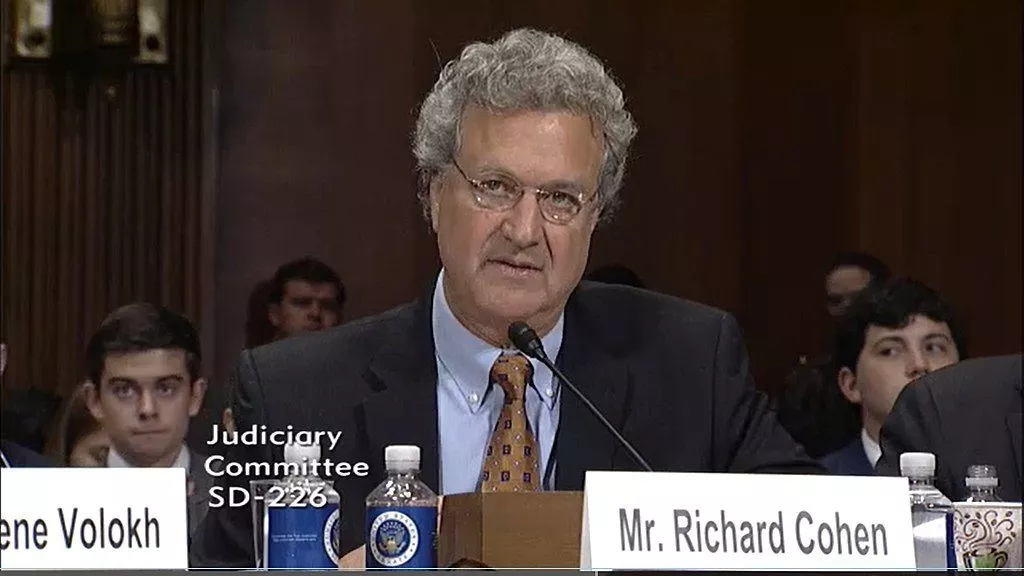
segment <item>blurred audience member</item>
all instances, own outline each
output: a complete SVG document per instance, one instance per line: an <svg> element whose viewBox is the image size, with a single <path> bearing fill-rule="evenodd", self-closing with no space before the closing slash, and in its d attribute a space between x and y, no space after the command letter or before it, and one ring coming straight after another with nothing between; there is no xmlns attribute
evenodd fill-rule
<svg viewBox="0 0 1024 576"><path fill-rule="evenodd" d="M274 339L282 339L302 333L316 331L335 326L342 322L343 307L345 302L345 288L335 271L322 262L311 258L305 258L281 265L272 279L268 299L268 318L275 331Z"/></svg>
<svg viewBox="0 0 1024 576"><path fill-rule="evenodd" d="M834 337L830 335L829 352L810 358L802 357L798 365L787 377L773 400L780 422L795 439L803 445L810 456L820 458L841 448L857 437L861 428L858 409L847 401L838 388L837 376L838 368L831 350ZM843 252L836 255L824 278L827 311L836 320L849 304L850 299L866 287L883 285L890 279L890 268L873 255L856 252Z"/></svg>
<svg viewBox="0 0 1024 576"><path fill-rule="evenodd" d="M15 467L48 467L52 465L46 458L34 451L22 446L14 441L4 438L0 438L0 467L6 468ZM5 371L7 363L8 350L5 343L0 342L0 377Z"/></svg>
<svg viewBox="0 0 1024 576"><path fill-rule="evenodd" d="M48 434L60 406L60 398L53 394L34 388L11 390L5 397L1 416L3 437L35 452L40 453L44 450Z"/></svg>
<svg viewBox="0 0 1024 576"><path fill-rule="evenodd" d="M964 482L968 467L975 465L990 465L995 467L998 480L997 494L1006 502L1020 502L1024 493L1024 443L1022 439L1024 392L1022 384L1022 355L1018 354L968 360L924 376L907 386L900 394L881 431L882 457L876 467L880 475L900 476L899 459L902 452L929 452L936 455L935 486L953 501L963 501L969 494Z"/></svg>
<svg viewBox="0 0 1024 576"><path fill-rule="evenodd" d="M254 348L273 341L276 330L269 317L269 300L273 285L271 281L265 280L256 284L249 296L245 329L245 348Z"/></svg>
<svg viewBox="0 0 1024 576"><path fill-rule="evenodd" d="M64 402L55 427L47 444L46 455L59 465L75 467L105 467L110 447L110 439L98 420L89 411L86 401L86 388L80 384Z"/></svg>
<svg viewBox="0 0 1024 576"><path fill-rule="evenodd" d="M587 280L609 284L614 284L630 286L638 288L645 288L645 286L638 276L633 270L626 266L618 264L611 264L596 269L586 276L584 280Z"/></svg>
<svg viewBox="0 0 1024 576"><path fill-rule="evenodd" d="M857 252L844 252L837 255L825 278L825 285L827 308L829 314L835 318L841 316L851 301L860 291L869 286L882 286L889 280L891 272L888 266L878 258L869 254Z"/></svg>
<svg viewBox="0 0 1024 576"><path fill-rule="evenodd" d="M90 339L86 352L88 379L85 385L87 407L111 438L111 445L105 464L109 467L180 467L185 469L188 478L189 528L191 534L205 516L212 478L204 468L205 457L189 449L184 442L191 419L199 412L208 385L200 376L201 348L196 330L186 318L163 307L145 303L123 306L109 315Z"/></svg>
<svg viewBox="0 0 1024 576"><path fill-rule="evenodd" d="M906 385L918 377L957 362L966 355L965 338L951 307L934 290L912 279L898 279L883 287L866 289L857 296L839 322L835 351L839 389L848 401L859 407L861 426L860 436L841 449L823 458L822 462L832 473L871 475L880 456L879 431L900 393Z"/></svg>

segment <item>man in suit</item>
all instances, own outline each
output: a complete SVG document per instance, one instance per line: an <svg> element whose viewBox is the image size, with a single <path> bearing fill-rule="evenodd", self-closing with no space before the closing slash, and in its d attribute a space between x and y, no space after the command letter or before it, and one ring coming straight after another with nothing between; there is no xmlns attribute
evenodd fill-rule
<svg viewBox="0 0 1024 576"><path fill-rule="evenodd" d="M0 440L0 467L4 468L27 467L49 467L53 465L48 459L41 455L12 441L4 440ZM0 342L0 377L5 372L7 361L7 347L6 343Z"/></svg>
<svg viewBox="0 0 1024 576"><path fill-rule="evenodd" d="M881 431L882 456L877 467L878 474L899 476L899 456L904 452L929 452L936 455L936 487L953 501L963 501L968 495L964 480L969 466L980 464L995 466L999 480L997 493L1003 500L1020 502L1024 493L1024 443L1022 439L1022 395L1022 354L972 359L925 376L904 388Z"/></svg>
<svg viewBox="0 0 1024 576"><path fill-rule="evenodd" d="M437 241L443 267L433 285L415 302L371 318L244 352L237 369L235 412L239 431L252 428L342 431L342 440L325 454L335 461L369 462L370 474L335 478L342 500L341 553L357 550L364 543L364 497L384 478L383 451L390 444L418 444L422 449L421 476L428 485L444 495L487 490L582 490L586 470L634 470L638 467L580 401L560 387L547 368L515 351L507 337L509 323L525 320L540 336L547 353L657 470L704 472L816 472L820 469L778 425L749 378L747 357L737 324L729 314L705 306L632 288L581 281L596 224L615 210L629 145L636 130L620 91L597 60L581 47L556 36L519 29L491 44L473 43L445 68L420 110L414 147L422 182L420 198ZM193 549L196 566L252 565L253 535L248 507L211 509L203 539ZM239 446L228 453L232 461L281 461L279 446ZM504 429L522 430L521 438L504 438ZM506 462L521 457L522 473Z"/></svg>
<svg viewBox="0 0 1024 576"><path fill-rule="evenodd" d="M869 288L858 295L839 322L836 339L835 354L839 368L837 376L839 389L849 402L859 407L861 426L860 434L844 447L823 457L822 462L831 473L849 475L873 475L875 465L881 454L878 444L879 431L901 390L913 379L958 361L966 352L963 334L950 306L932 289L914 280L901 277L880 288Z"/></svg>
<svg viewBox="0 0 1024 576"><path fill-rule="evenodd" d="M191 420L201 407L207 384L200 376L201 352L197 331L186 318L166 308L146 303L139 303L121 307L110 314L91 337L86 352L88 379L84 386L87 407L109 436L111 443L106 460L106 467L180 467L187 471L190 536L200 524L208 509L209 492L214 480L205 465L205 457L190 449L184 442Z"/></svg>

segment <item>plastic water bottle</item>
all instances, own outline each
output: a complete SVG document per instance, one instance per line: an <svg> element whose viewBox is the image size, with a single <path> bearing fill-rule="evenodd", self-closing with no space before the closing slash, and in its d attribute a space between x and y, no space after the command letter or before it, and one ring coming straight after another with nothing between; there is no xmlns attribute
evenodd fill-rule
<svg viewBox="0 0 1024 576"><path fill-rule="evenodd" d="M388 446L385 450L385 463L388 477L368 495L366 502L366 568L389 569L436 569L437 495L418 478L420 466L420 448L416 446Z"/></svg>
<svg viewBox="0 0 1024 576"><path fill-rule="evenodd" d="M969 467L965 483L969 493L966 502L1000 502L1001 500L996 493L998 482L998 478L995 466L989 465L974 465Z"/></svg>
<svg viewBox="0 0 1024 576"><path fill-rule="evenodd" d="M284 447L284 460L291 466L291 474L272 487L265 496L265 524L266 534L264 566L270 569L316 570L321 569L337 570L339 557L340 497L331 484L318 476L313 463L320 461L321 453L319 445L305 445L289 444Z"/></svg>
<svg viewBox="0 0 1024 576"><path fill-rule="evenodd" d="M934 480L936 463L934 454L907 452L900 455L901 476L908 477L916 563L918 569L944 569L956 567L955 553L953 549L953 510L951 501L934 486Z"/></svg>

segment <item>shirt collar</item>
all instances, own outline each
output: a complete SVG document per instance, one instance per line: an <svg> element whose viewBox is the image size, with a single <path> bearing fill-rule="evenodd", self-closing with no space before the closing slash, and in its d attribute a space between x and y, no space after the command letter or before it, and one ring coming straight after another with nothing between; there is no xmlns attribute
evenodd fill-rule
<svg viewBox="0 0 1024 576"><path fill-rule="evenodd" d="M134 468L136 467L126 461L116 450L112 445L108 452L106 465L110 468ZM187 473L190 469L190 452L183 444L176 459L170 468L184 468Z"/></svg>
<svg viewBox="0 0 1024 576"><path fill-rule="evenodd" d="M504 350L489 344L470 332L453 314L448 304L444 289L444 269L438 275L433 296L432 309L432 321L436 355L442 366L447 370L464 397L475 394L482 398L487 393L490 370L493 364ZM554 326L541 340L545 350L550 358L557 359L563 337L564 311ZM551 382L553 377L551 371L541 363L531 358L534 371L534 381L539 393L541 384ZM540 392L540 397L547 408L552 409L556 398Z"/></svg>
<svg viewBox="0 0 1024 576"><path fill-rule="evenodd" d="M861 439L864 451L872 467L876 465L882 454L882 453L879 443L872 439L866 430L867 429L862 428L861 433Z"/></svg>

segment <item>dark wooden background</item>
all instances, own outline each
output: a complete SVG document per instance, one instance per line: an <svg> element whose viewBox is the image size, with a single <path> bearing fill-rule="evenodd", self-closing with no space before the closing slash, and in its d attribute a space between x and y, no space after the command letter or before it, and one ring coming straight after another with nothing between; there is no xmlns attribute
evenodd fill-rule
<svg viewBox="0 0 1024 576"><path fill-rule="evenodd" d="M286 259L312 254L337 267L349 289L348 319L376 313L418 296L437 271L436 248L416 203L410 137L418 104L445 62L467 42L526 25L565 34L594 50L620 79L640 129L618 220L597 234L591 263L625 262L655 289L733 311L745 330L761 386L772 389L799 355L820 352L827 328L821 275L834 251L865 249L887 260L898 274L911 274L940 289L965 317L975 354L1005 353L1021 350L1021 2L1017 0L749 0L500 2L387 0L227 0L223 3L176 2L175 67L166 75L130 74L116 107L94 89L84 106L57 105L52 83L37 72L4 69L3 337L13 344L8 386L52 388L70 383L83 339L110 307L136 298L158 299L183 309L201 324L215 390L241 351L246 298L251 287ZM226 9L218 19L209 5Z"/></svg>

